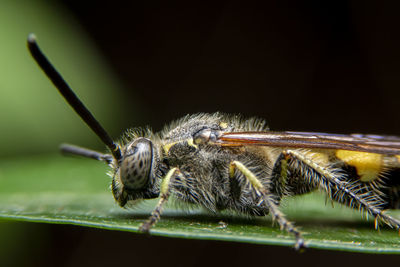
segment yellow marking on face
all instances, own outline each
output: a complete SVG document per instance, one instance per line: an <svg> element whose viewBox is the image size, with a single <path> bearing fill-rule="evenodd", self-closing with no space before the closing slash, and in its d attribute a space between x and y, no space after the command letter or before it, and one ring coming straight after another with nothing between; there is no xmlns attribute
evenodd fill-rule
<svg viewBox="0 0 400 267"><path fill-rule="evenodd" d="M191 138L187 140L188 145L193 147L197 149L198 149L198 147L195 143L194 145L194 141L193 138Z"/></svg>
<svg viewBox="0 0 400 267"><path fill-rule="evenodd" d="M336 150L336 157L340 159L347 164L356 168L357 173L360 177L360 180L364 182L368 182L372 181L377 178L378 178L379 174L382 170L383 162L383 155L374 153L361 152L342 150Z"/></svg>
<svg viewBox="0 0 400 267"><path fill-rule="evenodd" d="M168 155L169 151L171 148L173 146L181 142L185 142L185 140L183 141L179 141L168 143L162 146L163 149L165 154ZM193 138L190 138L186 140L186 141L188 145L193 147L197 149L198 147L195 143L194 145Z"/></svg>
<svg viewBox="0 0 400 267"><path fill-rule="evenodd" d="M400 163L400 155L395 155L396 158L399 163Z"/></svg>
<svg viewBox="0 0 400 267"><path fill-rule="evenodd" d="M173 143L168 143L162 146L165 154L168 155L168 153L170 149L173 145L177 144L179 142L171 142Z"/></svg>
<svg viewBox="0 0 400 267"><path fill-rule="evenodd" d="M225 122L220 122L219 125L222 129L226 129L228 126L229 125Z"/></svg>

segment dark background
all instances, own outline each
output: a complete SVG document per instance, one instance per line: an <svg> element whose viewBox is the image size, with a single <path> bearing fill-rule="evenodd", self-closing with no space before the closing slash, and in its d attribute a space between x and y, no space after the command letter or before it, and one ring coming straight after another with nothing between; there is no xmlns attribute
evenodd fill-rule
<svg viewBox="0 0 400 267"><path fill-rule="evenodd" d="M377 1L316 1L266 1L262 3L242 3L238 1L195 2L155 1L114 1L104 5L91 1L65 1L66 6L96 42L127 88L125 102L121 107L126 109L125 127L148 124L159 130L166 122L189 113L222 111L266 118L272 129L341 132L358 132L400 134L400 125L396 118L398 114L397 105L400 93L399 64L398 5ZM128 113L132 105L128 100L133 99L140 104L140 121L131 121Z"/></svg>
<svg viewBox="0 0 400 267"><path fill-rule="evenodd" d="M121 105L106 108L124 110L124 116L117 118L121 128L148 124L158 131L166 122L189 113L222 111L266 118L273 130L322 131L344 133L354 132L400 134L398 102L400 85L399 74L399 6L385 1L314 1L266 1L262 4L233 1L200 2L148 1L111 1L104 3L93 1L60 1L60 5L72 12L87 33L96 43L127 89ZM300 256L290 248L207 241L171 239L68 226L28 224L33 233L47 226L51 234L49 247L41 247L43 257L37 258L35 264L82 265L175 266L231 265L254 266L299 265L316 266L361 265L368 266L398 262L399 257L309 250Z"/></svg>

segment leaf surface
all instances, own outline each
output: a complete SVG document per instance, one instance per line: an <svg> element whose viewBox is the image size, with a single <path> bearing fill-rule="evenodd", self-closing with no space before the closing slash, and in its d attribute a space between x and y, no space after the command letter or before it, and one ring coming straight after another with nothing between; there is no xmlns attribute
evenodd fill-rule
<svg viewBox="0 0 400 267"><path fill-rule="evenodd" d="M70 224L114 230L137 232L139 225L145 221L156 204L157 200L145 201L133 210L122 209L115 202L109 189L110 179L106 174L108 168L101 163L85 159L67 158L56 155L11 159L2 159L0 163L0 218L25 221ZM281 205L284 214L300 228L309 247L314 248L375 253L393 253L400 254L400 237L396 231L383 225L379 231L374 229L373 219L365 220L358 212L336 204L334 208L329 203L325 206L325 198L319 194L312 194L307 196L288 198ZM270 217L248 218L226 212L219 214L210 214L198 208L183 210L171 205L165 209L160 221L152 230L152 234L157 235L186 238L207 239L292 246L294 242L293 236L279 229L278 225L272 225ZM395 217L400 218L399 211L390 211Z"/></svg>

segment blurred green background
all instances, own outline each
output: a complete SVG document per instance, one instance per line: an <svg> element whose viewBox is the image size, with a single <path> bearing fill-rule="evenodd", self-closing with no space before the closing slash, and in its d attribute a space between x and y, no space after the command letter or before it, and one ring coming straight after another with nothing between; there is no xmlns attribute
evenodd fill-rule
<svg viewBox="0 0 400 267"><path fill-rule="evenodd" d="M77 93L115 137L119 135L118 122L122 109L117 108L121 103L121 84L95 45L95 41L88 36L69 11L63 8L62 3L47 1L10 1L2 0L0 12L1 41L0 58L0 71L1 75L0 90L1 156L18 156L36 153L55 151L61 141L83 144L102 148L97 141L97 137L93 135L65 103L53 86L37 66L26 49L26 38L29 32L33 32L37 35L39 43L72 87L76 88Z"/></svg>
<svg viewBox="0 0 400 267"><path fill-rule="evenodd" d="M118 137L125 128L149 124L156 130L160 130L164 123L189 113L222 111L264 117L275 130L323 131L345 133L356 132L400 135L400 124L397 118L400 80L398 20L398 3L367 3L355 1L267 1L261 4L246 4L235 1L207 2L163 1L118 1L103 3L92 1L22 1L0 0L0 159L27 157L41 153L57 153L59 143L68 142L102 150L103 146L66 104L30 57L26 47L26 37L31 31L36 34L41 47L88 107L114 138ZM361 255L348 253L312 251L300 256L285 248L205 241L178 240L155 237L149 239L142 236L69 226L0 222L0 257L6 264L51 265L56 261L62 266L83 265L87 263L148 264L153 254L163 255L164 265L239 264L291 264L313 266L329 266L359 264L370 266L393 260L394 256Z"/></svg>

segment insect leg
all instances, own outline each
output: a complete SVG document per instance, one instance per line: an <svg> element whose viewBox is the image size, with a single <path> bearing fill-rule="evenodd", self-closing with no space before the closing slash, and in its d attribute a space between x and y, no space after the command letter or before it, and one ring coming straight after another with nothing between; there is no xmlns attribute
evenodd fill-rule
<svg viewBox="0 0 400 267"><path fill-rule="evenodd" d="M179 169L175 168L173 168L169 170L167 174L164 178L161 183L160 192L160 198L158 203L156 207L147 221L142 224L139 228L139 231L144 232L149 232L149 231L157 222L160 218L162 211L163 206L167 201L170 194L170 185L172 181L175 177L177 175L180 173Z"/></svg>
<svg viewBox="0 0 400 267"><path fill-rule="evenodd" d="M349 203L352 207L356 207L361 210L365 210L370 214L375 217L375 227L378 228L378 221L380 220L392 227L399 229L400 227L400 221L384 213L384 212L376 203L373 195L366 193L359 193L354 188L354 183L350 183L342 179L341 178L343 174L335 172L331 167L322 166L308 157L304 153L292 150L281 152L288 161L289 170L293 173L297 173L299 176L304 178L307 183L318 186L328 194L330 198L342 203L347 199Z"/></svg>
<svg viewBox="0 0 400 267"><path fill-rule="evenodd" d="M305 248L305 244L300 232L295 228L291 222L286 219L284 214L280 211L277 205L273 199L273 195L267 190L256 176L256 175L249 170L245 165L238 161L231 161L229 168L229 174L231 178L234 178L235 169L239 170L246 178L258 195L261 195L263 201L269 210L274 220L277 220L281 228L286 230L288 232L294 234L296 240L295 249L297 250Z"/></svg>

